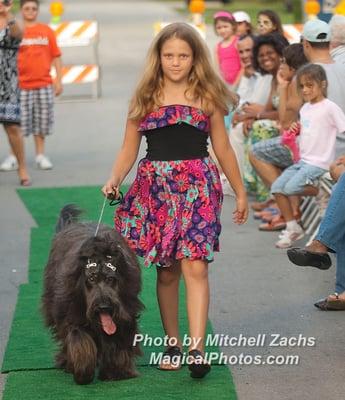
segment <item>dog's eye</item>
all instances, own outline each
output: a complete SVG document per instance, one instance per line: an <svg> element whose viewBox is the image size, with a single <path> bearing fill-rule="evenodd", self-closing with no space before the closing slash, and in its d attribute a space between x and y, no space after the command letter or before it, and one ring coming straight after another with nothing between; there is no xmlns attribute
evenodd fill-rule
<svg viewBox="0 0 345 400"><path fill-rule="evenodd" d="M106 280L106 282L110 284L113 283L114 279L115 278L109 277L107 277Z"/></svg>
<svg viewBox="0 0 345 400"><path fill-rule="evenodd" d="M87 279L91 282L94 282L95 281L95 277L93 276L91 276Z"/></svg>

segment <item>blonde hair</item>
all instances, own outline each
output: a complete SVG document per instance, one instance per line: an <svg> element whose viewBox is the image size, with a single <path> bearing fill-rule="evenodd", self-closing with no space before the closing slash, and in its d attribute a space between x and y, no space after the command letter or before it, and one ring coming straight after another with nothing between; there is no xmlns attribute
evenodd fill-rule
<svg viewBox="0 0 345 400"><path fill-rule="evenodd" d="M230 91L225 83L215 71L211 63L208 49L197 31L192 27L185 23L172 23L161 30L154 40L148 52L143 75L138 84L130 104L129 113L129 118L135 120L139 120L147 114L162 105L161 100L163 92L163 74L161 66L161 51L164 44L168 39L175 38L185 41L191 48L193 55L193 66L190 73L188 81L188 88L184 94L194 100L201 100L202 108L207 114L211 115L215 109L220 109L227 114L229 107L234 107L238 101L238 96L234 93Z"/></svg>

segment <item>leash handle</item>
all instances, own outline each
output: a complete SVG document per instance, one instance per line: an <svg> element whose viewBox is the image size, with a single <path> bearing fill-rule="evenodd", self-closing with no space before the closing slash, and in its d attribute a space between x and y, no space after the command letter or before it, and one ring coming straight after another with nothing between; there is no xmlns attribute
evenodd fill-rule
<svg viewBox="0 0 345 400"><path fill-rule="evenodd" d="M115 206L119 204L122 204L123 202L124 196L122 192L120 190L119 193L119 197L117 199L111 198L109 199L111 199L109 205L111 206Z"/></svg>

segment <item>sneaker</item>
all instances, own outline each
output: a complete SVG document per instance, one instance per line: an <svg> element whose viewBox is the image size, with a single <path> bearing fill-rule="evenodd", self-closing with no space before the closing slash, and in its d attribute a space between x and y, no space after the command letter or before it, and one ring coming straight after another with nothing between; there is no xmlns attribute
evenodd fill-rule
<svg viewBox="0 0 345 400"><path fill-rule="evenodd" d="M8 155L5 160L1 163L0 167L0 171L5 171L5 172L9 171L13 171L18 169L18 163L16 157L13 155Z"/></svg>
<svg viewBox="0 0 345 400"><path fill-rule="evenodd" d="M41 154L37 156L36 157L36 163L38 168L42 170L49 170L53 168L53 165L49 159L49 158L42 154Z"/></svg>
<svg viewBox="0 0 345 400"><path fill-rule="evenodd" d="M275 247L283 249L290 248L294 242L304 237L305 234L302 228L299 229L301 230L295 231L283 230L279 236L279 240L275 243Z"/></svg>

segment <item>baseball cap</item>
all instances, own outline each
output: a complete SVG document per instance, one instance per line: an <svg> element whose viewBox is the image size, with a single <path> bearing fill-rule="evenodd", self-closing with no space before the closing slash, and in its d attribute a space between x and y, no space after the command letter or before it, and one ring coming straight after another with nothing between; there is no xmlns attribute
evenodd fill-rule
<svg viewBox="0 0 345 400"><path fill-rule="evenodd" d="M251 21L250 17L246 12L242 11L238 11L233 13L233 16L236 22L246 22L251 23Z"/></svg>
<svg viewBox="0 0 345 400"><path fill-rule="evenodd" d="M329 42L330 40L330 29L329 25L325 22L321 20L317 19L313 19L306 22L303 28L302 35L302 37L306 40L310 42Z"/></svg>

